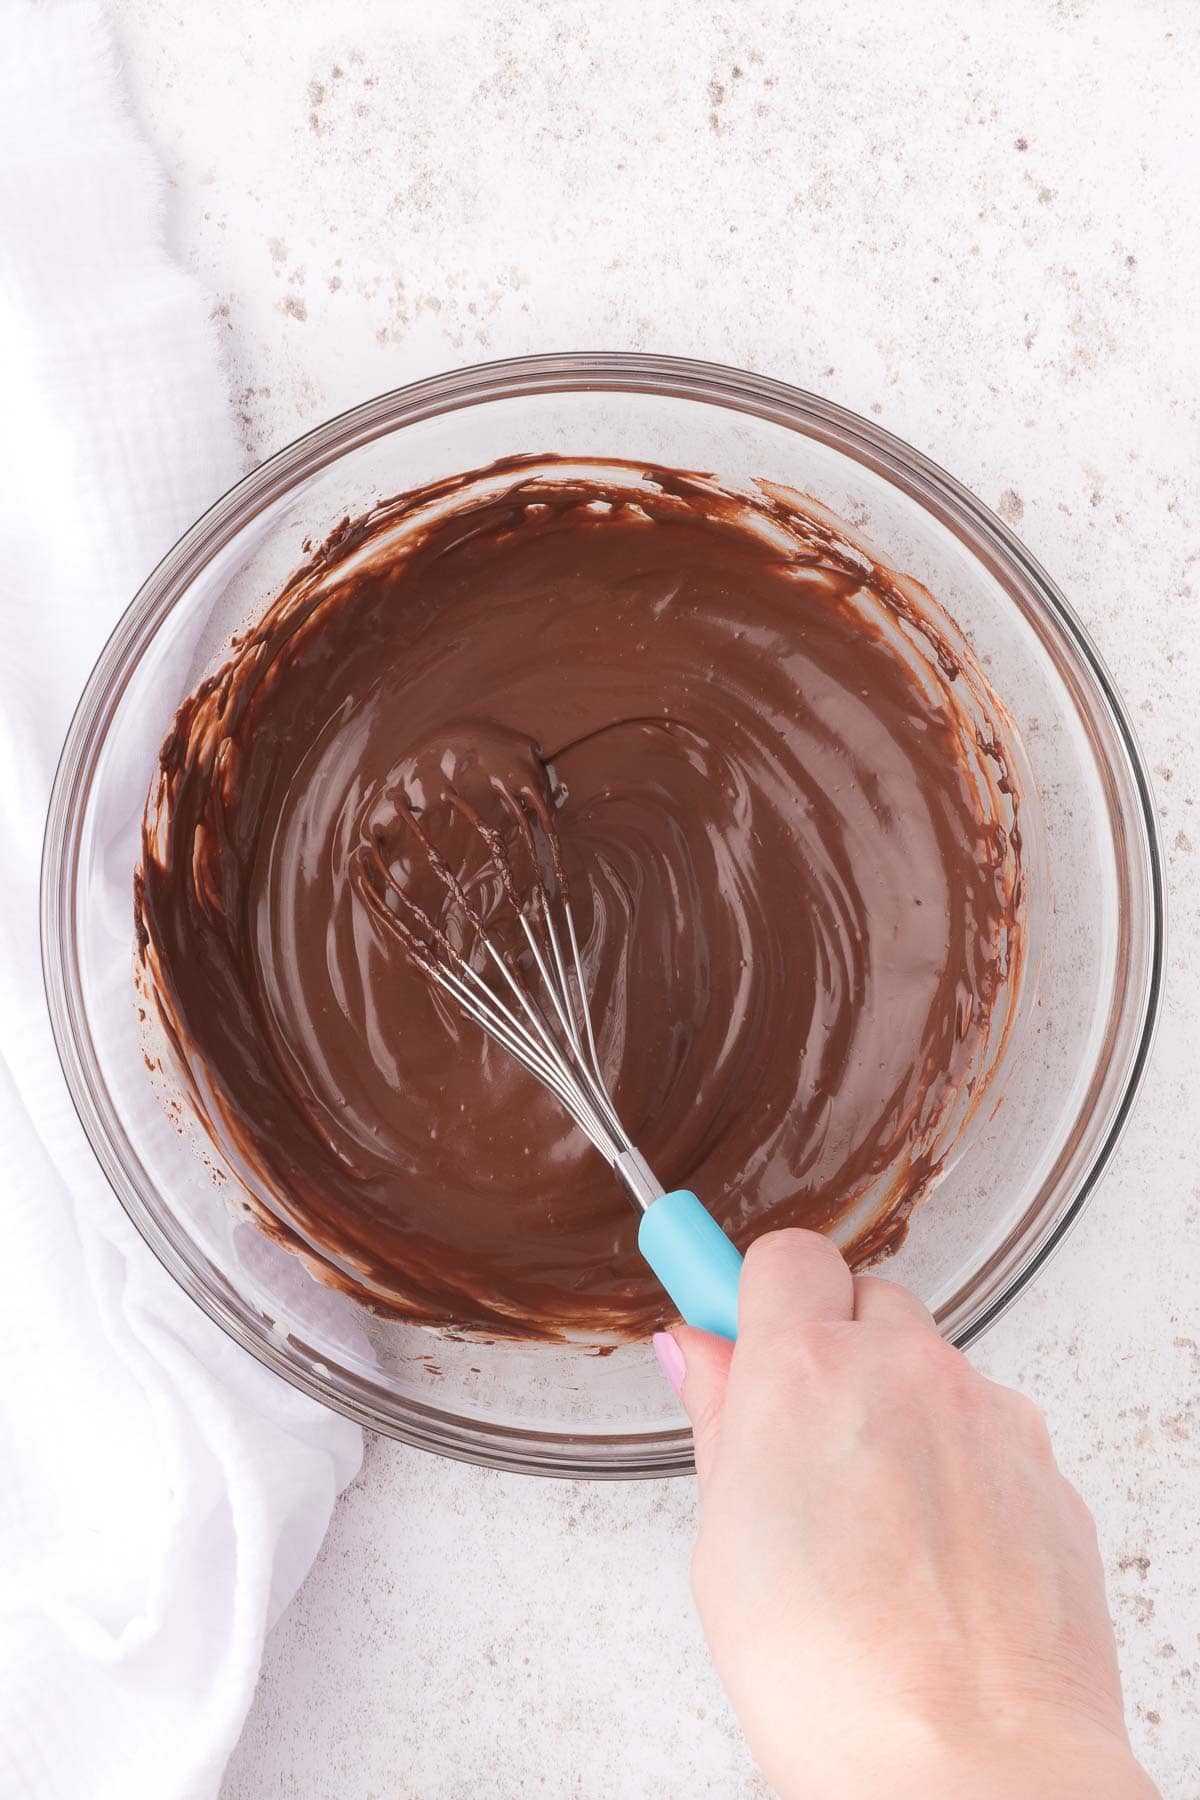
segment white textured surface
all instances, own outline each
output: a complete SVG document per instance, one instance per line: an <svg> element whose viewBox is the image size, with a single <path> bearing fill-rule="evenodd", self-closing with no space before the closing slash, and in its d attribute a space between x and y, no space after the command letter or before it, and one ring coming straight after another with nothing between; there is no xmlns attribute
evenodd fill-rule
<svg viewBox="0 0 1200 1800"><path fill-rule="evenodd" d="M1155 773L1171 885L1173 946L1167 1004L1149 1087L1111 1173L1062 1255L976 1353L981 1367L1032 1392L1048 1410L1062 1460L1098 1512L1137 1748L1170 1796L1200 1796L1200 1608L1194 1552L1200 1454L1200 1101L1195 1070L1200 1023L1200 656L1197 651L1200 19L1191 0L904 1L810 0L805 5L488 4L218 0L186 11L159 0L115 0L138 109L175 182L174 241L215 297L249 463L346 404L435 369L520 351L601 347L693 353L752 367L815 389L881 421L959 475L1018 529L1074 600L1118 675ZM424 1800L762 1795L708 1668L685 1588L694 1501L688 1483L583 1488L491 1476L374 1442L310 1582L272 1638L258 1700L224 1788L226 1800Z"/></svg>

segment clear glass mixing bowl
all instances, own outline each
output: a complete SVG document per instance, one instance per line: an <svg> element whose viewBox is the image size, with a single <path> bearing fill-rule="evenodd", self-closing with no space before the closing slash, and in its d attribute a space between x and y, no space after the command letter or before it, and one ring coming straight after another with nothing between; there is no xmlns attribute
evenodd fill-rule
<svg viewBox="0 0 1200 1800"><path fill-rule="evenodd" d="M953 479L884 431L811 394L718 366L645 356L557 355L487 365L428 380L372 401L317 429L249 475L191 528L151 576L115 630L88 683L65 746L49 811L43 873L43 955L49 1004L63 1069L96 1154L129 1216L184 1289L241 1344L300 1388L377 1429L430 1449L508 1469L605 1477L659 1475L691 1467L689 1432L647 1346L628 1345L602 1356L574 1347L465 1343L376 1317L321 1286L224 1200L231 1185L165 1108L147 1076L132 996L132 885L142 812L159 746L177 704L224 656L232 633L258 615L303 557L302 545L386 496L520 452L624 458L711 472L734 486L764 478L810 494L885 564L920 579L957 620L1022 734L1041 816L1042 866L1031 883L1031 929L1040 954L1022 987L1012 1057L994 1086L989 1115L912 1222L908 1240L886 1270L923 1296L948 1338L965 1345L1006 1308L1076 1219L1113 1149L1145 1065L1159 997L1163 944L1161 857L1143 762L1108 672L1068 604L1014 535Z"/></svg>

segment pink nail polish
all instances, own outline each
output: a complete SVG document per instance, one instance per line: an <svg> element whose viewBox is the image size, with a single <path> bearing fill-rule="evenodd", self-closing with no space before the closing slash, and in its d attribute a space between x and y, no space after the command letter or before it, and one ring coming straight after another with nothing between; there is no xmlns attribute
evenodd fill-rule
<svg viewBox="0 0 1200 1800"><path fill-rule="evenodd" d="M673 1336L667 1332L658 1332L653 1335L652 1341L655 1354L664 1374L677 1394L681 1391L686 1371L685 1362L682 1352Z"/></svg>

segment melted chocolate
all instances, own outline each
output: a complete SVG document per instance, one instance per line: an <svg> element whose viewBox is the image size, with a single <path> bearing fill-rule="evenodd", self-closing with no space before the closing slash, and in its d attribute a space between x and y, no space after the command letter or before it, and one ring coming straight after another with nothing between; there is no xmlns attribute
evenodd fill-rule
<svg viewBox="0 0 1200 1800"><path fill-rule="evenodd" d="M669 470L542 461L498 466L388 503L335 533L178 712L148 806L136 909L144 970L197 1112L247 1187L264 1228L303 1252L316 1272L383 1308L422 1322L534 1337L641 1334L665 1321L670 1307L636 1253L636 1218L615 1178L550 1097L431 986L370 904L371 861L409 884L422 880L400 813L412 806L487 917L501 898L486 844L445 803L453 788L484 811L507 792L553 821L576 911L603 1065L624 1125L665 1184L693 1186L740 1244L780 1223L842 1228L858 1264L893 1249L993 1067L1021 959L1020 841L1003 714L952 626L920 590L878 566L796 497L768 489L747 497Z"/></svg>

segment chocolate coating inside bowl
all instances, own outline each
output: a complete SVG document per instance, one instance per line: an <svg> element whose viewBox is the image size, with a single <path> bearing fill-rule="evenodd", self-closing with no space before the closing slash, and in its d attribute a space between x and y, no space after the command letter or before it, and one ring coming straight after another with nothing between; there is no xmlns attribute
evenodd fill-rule
<svg viewBox="0 0 1200 1800"><path fill-rule="evenodd" d="M637 1255L636 1216L608 1167L544 1091L437 992L381 922L363 886L368 851L405 884L421 881L402 813L413 808L487 916L502 900L486 844L447 804L458 791L481 807L520 793L552 816L571 889L603 1067L622 1122L665 1184L693 1186L739 1243L783 1223L834 1229L859 1265L896 1246L912 1208L956 1144L998 1058L1022 959L1021 844L1008 721L954 627L915 585L880 567L797 496L770 489L742 495L674 470L540 460L497 466L384 504L322 546L177 714L148 805L136 900L142 974L202 1122L243 1181L262 1227L303 1253L320 1276L416 1322L532 1337L641 1335L670 1318L670 1306Z"/></svg>

